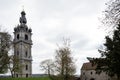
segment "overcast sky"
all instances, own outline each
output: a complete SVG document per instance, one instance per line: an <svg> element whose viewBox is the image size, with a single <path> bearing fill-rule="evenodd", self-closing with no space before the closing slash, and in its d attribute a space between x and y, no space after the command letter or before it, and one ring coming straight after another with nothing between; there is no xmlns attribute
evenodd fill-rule
<svg viewBox="0 0 120 80"><path fill-rule="evenodd" d="M101 55L98 53L98 49L100 48L104 41L105 33L101 28L99 30L99 27L101 24L98 18L102 16L102 12L105 8L105 3L109 0L0 0L0 25L2 25L2 29L5 29L10 32L11 35L13 35L13 31L14 27L19 24L19 18L21 14L20 14L23 9L22 5L24 5L24 9L26 13L27 23L28 26L32 28L32 33L33 33L32 37L33 43L32 49L33 63L33 73L43 73L40 69L39 65L41 61L45 60L46 59L53 59L55 54L55 49L57 49L57 45L55 44L62 44L63 37L66 38L70 38L71 40L71 48L73 57L74 57L77 70L76 74L80 74L80 70L83 63L89 61L85 58L88 57L98 57Z"/></svg>

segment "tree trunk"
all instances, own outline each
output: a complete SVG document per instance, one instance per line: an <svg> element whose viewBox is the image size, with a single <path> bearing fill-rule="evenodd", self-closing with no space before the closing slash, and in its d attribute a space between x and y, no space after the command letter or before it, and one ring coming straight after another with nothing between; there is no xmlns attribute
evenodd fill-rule
<svg viewBox="0 0 120 80"><path fill-rule="evenodd" d="M48 75L50 78L51 73L50 75L50 68L48 66Z"/></svg>
<svg viewBox="0 0 120 80"><path fill-rule="evenodd" d="M10 68L9 68L11 73L11 77L14 78L14 71Z"/></svg>
<svg viewBox="0 0 120 80"><path fill-rule="evenodd" d="M120 80L120 76L118 74L117 76L117 80Z"/></svg>
<svg viewBox="0 0 120 80"><path fill-rule="evenodd" d="M13 71L9 71L11 72L11 76L13 79L14 75Z"/></svg>
<svg viewBox="0 0 120 80"><path fill-rule="evenodd" d="M12 78L14 78L14 75L12 73Z"/></svg>
<svg viewBox="0 0 120 80"><path fill-rule="evenodd" d="M120 77L118 75L117 80L120 80Z"/></svg>

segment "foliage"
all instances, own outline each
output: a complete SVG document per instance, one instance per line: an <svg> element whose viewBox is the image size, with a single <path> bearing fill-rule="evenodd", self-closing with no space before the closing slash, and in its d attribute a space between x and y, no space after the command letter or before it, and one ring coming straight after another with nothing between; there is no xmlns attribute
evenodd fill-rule
<svg viewBox="0 0 120 80"><path fill-rule="evenodd" d="M103 71L110 75L111 76L117 76L118 80L120 79L120 25L119 23L116 29L117 30L114 30L112 38L111 38L108 36L106 36L106 41L104 45L106 48L103 50L99 50L99 51L101 54L102 55L101 58L97 58L92 61L94 62L92 63L97 64L97 69L99 72Z"/></svg>
<svg viewBox="0 0 120 80"><path fill-rule="evenodd" d="M8 66L7 65L9 64L9 60L8 51L10 50L11 42L11 35L5 32L0 32L0 73L4 73L7 72Z"/></svg>
<svg viewBox="0 0 120 80"><path fill-rule="evenodd" d="M78 80L80 78L73 76L68 76L68 78L67 79L62 77L59 75L53 75L49 78L52 80Z"/></svg>
<svg viewBox="0 0 120 80"><path fill-rule="evenodd" d="M6 32L0 32L0 73L6 73L8 70L9 69L11 73L12 78L14 74L14 72L18 70L18 61L17 57L13 56L14 55L9 55L9 53L8 53L11 48L12 48L12 44L11 35Z"/></svg>

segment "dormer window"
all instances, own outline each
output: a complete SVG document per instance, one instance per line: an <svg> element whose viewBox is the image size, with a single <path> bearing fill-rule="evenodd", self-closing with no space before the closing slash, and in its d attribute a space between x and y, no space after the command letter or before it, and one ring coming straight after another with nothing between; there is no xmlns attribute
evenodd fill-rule
<svg viewBox="0 0 120 80"><path fill-rule="evenodd" d="M28 35L25 34L25 40L28 40Z"/></svg>

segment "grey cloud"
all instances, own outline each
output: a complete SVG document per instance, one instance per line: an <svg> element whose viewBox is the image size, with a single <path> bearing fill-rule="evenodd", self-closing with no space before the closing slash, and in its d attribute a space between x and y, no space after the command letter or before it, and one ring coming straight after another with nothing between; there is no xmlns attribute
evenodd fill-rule
<svg viewBox="0 0 120 80"><path fill-rule="evenodd" d="M13 1L7 0L0 0L0 9L3 10L7 10L17 5L17 3L21 2L20 1L16 0L11 0Z"/></svg>
<svg viewBox="0 0 120 80"><path fill-rule="evenodd" d="M41 15L46 16L48 17L53 15L58 12L59 13L63 12L62 13L62 16L63 14L65 18L67 16L70 17L72 16L70 15L74 16L72 15L77 15L86 16L96 14L96 10L98 12L100 7L104 5L101 0L100 1L94 0L90 1L92 0L46 0L42 1L40 0L38 1L37 2L37 7L40 12ZM42 11L42 15L41 13Z"/></svg>
<svg viewBox="0 0 120 80"><path fill-rule="evenodd" d="M72 49L78 51L77 53L81 52L81 51L85 52L83 51L87 51L91 52L93 50L99 51L97 50L101 48L100 47L102 43L101 41L101 43L93 39L89 38L88 37L84 35L80 35L79 37L74 39L72 45ZM75 40L76 39L78 40ZM93 52L93 54L94 54L94 53Z"/></svg>

